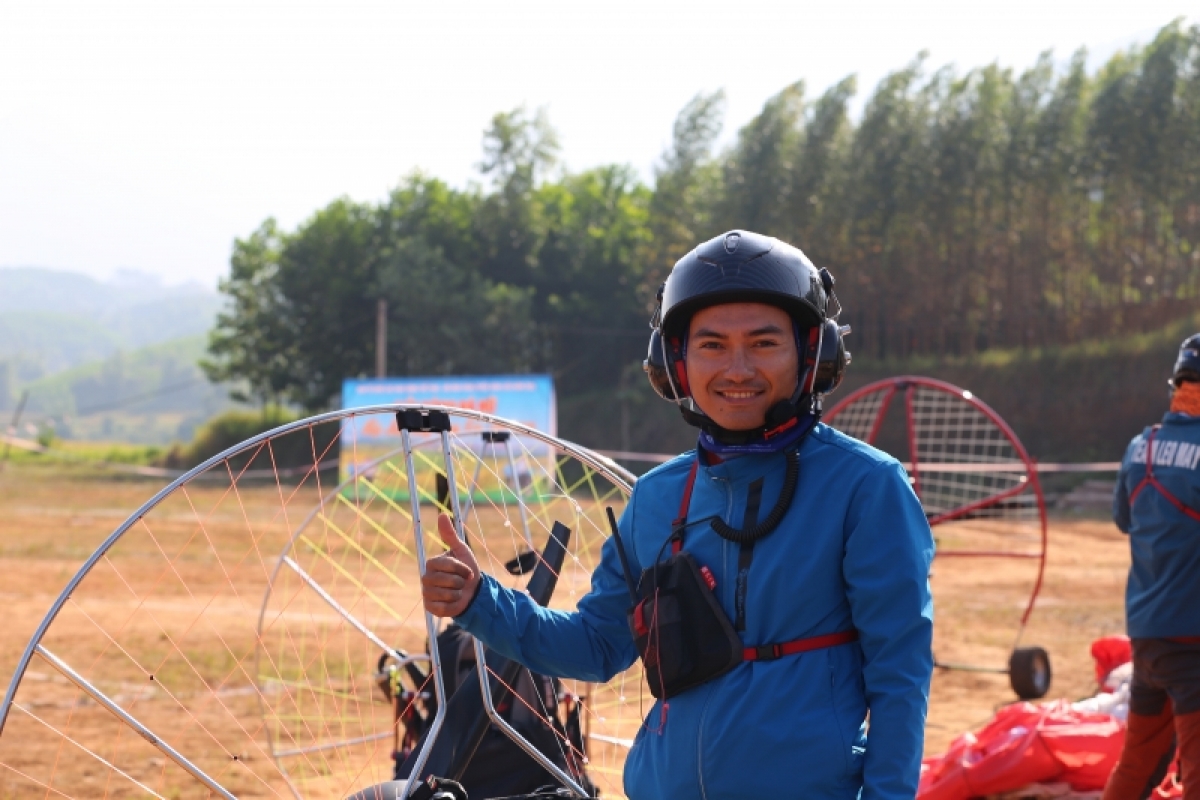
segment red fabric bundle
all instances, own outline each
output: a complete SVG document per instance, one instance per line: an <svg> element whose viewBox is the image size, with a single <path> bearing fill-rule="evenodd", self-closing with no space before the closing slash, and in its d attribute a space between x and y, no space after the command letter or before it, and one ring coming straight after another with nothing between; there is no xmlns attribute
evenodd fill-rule
<svg viewBox="0 0 1200 800"><path fill-rule="evenodd" d="M1123 726L1111 716L1074 711L1066 700L1040 705L1020 703L1003 708L989 724L976 733L968 733L956 738L945 755L923 761L918 798L925 800L961 800L1018 789L1033 783L1064 782L1079 792L1102 789L1119 756L1124 738Z"/></svg>
<svg viewBox="0 0 1200 800"><path fill-rule="evenodd" d="M1091 646L1091 654L1095 663L1096 682L1102 686L1105 679L1112 670L1132 660L1131 642L1128 636L1117 635L1100 638L1094 641Z"/></svg>

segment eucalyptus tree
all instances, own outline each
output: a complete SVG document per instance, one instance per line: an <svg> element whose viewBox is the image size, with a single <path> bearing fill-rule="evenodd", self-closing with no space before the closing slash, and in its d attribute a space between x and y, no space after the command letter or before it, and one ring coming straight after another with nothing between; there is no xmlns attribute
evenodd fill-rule
<svg viewBox="0 0 1200 800"><path fill-rule="evenodd" d="M837 259L845 246L846 216L845 202L850 148L853 140L853 128L849 118L848 105L856 91L857 83L855 76L849 76L828 89L807 111L801 138L789 178L790 184L785 206L786 218L783 234L820 263Z"/></svg>
<svg viewBox="0 0 1200 800"><path fill-rule="evenodd" d="M544 229L540 216L535 189L556 165L559 146L557 133L550 124L544 109L532 114L522 107L510 111L496 114L483 137L484 156L479 165L480 172L490 179L493 191L484 195L476 213L475 222L478 234L487 244L481 269L490 277L498 281L515 285L528 284L533 280Z"/></svg>
<svg viewBox="0 0 1200 800"><path fill-rule="evenodd" d="M1008 250L1002 215L1005 202L1004 160L1010 148L1008 116L1013 90L1012 74L993 64L958 78L947 71L940 72L925 90L931 92L930 171L923 209L932 241L915 249L916 256L937 274L925 276L938 284L937 307L921 302L917 306L926 319L936 319L939 312L958 321L961 331L952 337L947 330L924 330L916 346L923 351L967 353L993 345L997 318L1003 311L1002 289L1006 277L997 257Z"/></svg>
<svg viewBox="0 0 1200 800"><path fill-rule="evenodd" d="M1024 207L1030 218L1028 227L1030 271L1027 290L1035 296L1028 306L1032 318L1033 341L1040 342L1058 338L1072 342L1081 332L1089 288L1089 222L1096 192L1088 166L1086 134L1092 83L1086 72L1086 50L1075 52L1067 69L1055 82L1033 125L1033 147L1027 180L1031 197ZM1029 343L1028 337L1019 343Z"/></svg>
<svg viewBox="0 0 1200 800"><path fill-rule="evenodd" d="M1054 80L1053 54L1047 52L1011 83L1001 123L1007 130L1006 144L1000 152L992 233L993 258L989 283L990 307L988 341L997 344L1028 346L1039 340L1035 327L1039 319L1042 301L1038 287L1044 284L1046 267L1031 210L1038 201L1037 176L1040 166L1038 133L1040 118L1050 99Z"/></svg>
<svg viewBox="0 0 1200 800"><path fill-rule="evenodd" d="M698 242L715 233L712 220L713 198L720 190L719 166L713 156L714 144L722 129L726 101L724 91L700 93L691 99L678 114L673 125L671 144L654 167L654 188L650 197L648 225L652 237L646 252L647 261L643 292L652 295L676 261Z"/></svg>
<svg viewBox="0 0 1200 800"><path fill-rule="evenodd" d="M782 234L787 228L787 213L791 185L790 176L802 134L804 105L804 81L797 81L767 100L759 114L740 130L734 147L724 160L721 193L716 200L716 216L721 228L746 228L773 235Z"/></svg>
<svg viewBox="0 0 1200 800"><path fill-rule="evenodd" d="M923 290L924 280L912 252L917 243L915 233L928 176L929 93L919 86L924 58L923 54L904 69L890 74L882 80L867 103L850 149L849 194L846 205L849 229L846 255L856 275L842 291L858 333L857 346L881 358L909 354L913 331L922 321L911 303L914 293Z"/></svg>

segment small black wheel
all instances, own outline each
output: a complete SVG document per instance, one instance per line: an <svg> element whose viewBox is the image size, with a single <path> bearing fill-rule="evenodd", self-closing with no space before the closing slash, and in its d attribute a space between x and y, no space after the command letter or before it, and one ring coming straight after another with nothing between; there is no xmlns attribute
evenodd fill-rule
<svg viewBox="0 0 1200 800"><path fill-rule="evenodd" d="M1032 647L1014 649L1009 660L1009 675L1011 688L1021 700L1033 700L1042 698L1048 693L1052 678L1050 659L1045 649L1036 646Z"/></svg>

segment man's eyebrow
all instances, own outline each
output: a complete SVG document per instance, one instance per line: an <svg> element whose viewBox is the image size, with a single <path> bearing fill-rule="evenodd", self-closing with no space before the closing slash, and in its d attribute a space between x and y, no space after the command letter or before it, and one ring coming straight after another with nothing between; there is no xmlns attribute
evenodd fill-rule
<svg viewBox="0 0 1200 800"><path fill-rule="evenodd" d="M746 336L778 335L784 333L784 329L774 324L768 324L745 333ZM691 335L695 338L706 338L727 339L729 334L707 328L700 328Z"/></svg>

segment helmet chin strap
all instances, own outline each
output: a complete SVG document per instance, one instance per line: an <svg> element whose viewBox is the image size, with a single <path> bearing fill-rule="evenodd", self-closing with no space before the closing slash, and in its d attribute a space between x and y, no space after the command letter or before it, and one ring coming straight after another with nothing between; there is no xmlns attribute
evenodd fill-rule
<svg viewBox="0 0 1200 800"><path fill-rule="evenodd" d="M749 454L776 453L796 448L813 428L819 419L819 413L811 412L792 417L782 425L771 428L766 427L745 431L729 431L709 421L702 429L699 435L699 446L708 452L723 456Z"/></svg>
<svg viewBox="0 0 1200 800"><path fill-rule="evenodd" d="M729 430L719 425L710 417L681 406L681 411L686 420L701 430L701 444L714 453L729 447L729 452L778 452L797 440L820 419L820 405L810 402L804 409L800 402L805 395L794 395L790 399L777 402L768 409L763 426L747 430Z"/></svg>

